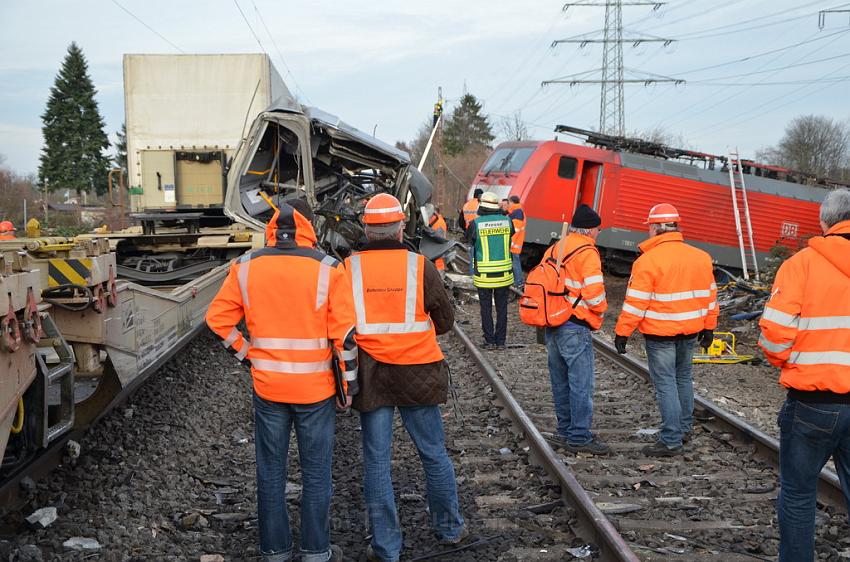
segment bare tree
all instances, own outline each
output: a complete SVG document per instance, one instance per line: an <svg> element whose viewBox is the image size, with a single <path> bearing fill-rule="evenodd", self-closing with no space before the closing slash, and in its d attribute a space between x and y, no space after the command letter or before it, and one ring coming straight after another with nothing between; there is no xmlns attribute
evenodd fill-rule
<svg viewBox="0 0 850 562"><path fill-rule="evenodd" d="M660 126L656 126L645 130L634 130L628 136L631 138L641 139L649 142L661 144L678 148L689 148L689 144L681 134L675 134L665 128Z"/></svg>
<svg viewBox="0 0 850 562"><path fill-rule="evenodd" d="M764 149L757 152L757 156L768 163L809 173L817 176L843 178L850 166L849 160L850 152L850 124L834 120L825 116L807 115L795 118L787 125L784 135L777 146Z"/></svg>
<svg viewBox="0 0 850 562"><path fill-rule="evenodd" d="M33 216L40 210L40 195L35 186L35 178L31 175L23 176L16 173L4 165L5 157L0 153L0 220L8 220L14 223L19 230L23 230L25 225L24 216L24 199L27 203L29 217Z"/></svg>
<svg viewBox="0 0 850 562"><path fill-rule="evenodd" d="M528 127L522 118L521 111L517 110L513 114L502 119L500 125L500 136L502 141L524 141L529 139Z"/></svg>

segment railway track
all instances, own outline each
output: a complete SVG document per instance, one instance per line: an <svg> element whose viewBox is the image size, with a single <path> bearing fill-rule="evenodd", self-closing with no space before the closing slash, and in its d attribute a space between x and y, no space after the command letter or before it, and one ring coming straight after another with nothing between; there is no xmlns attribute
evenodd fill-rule
<svg viewBox="0 0 850 562"><path fill-rule="evenodd" d="M414 447L398 422L393 460L399 514L405 534L404 560L477 561L562 561L589 551L605 561L690 560L704 561L772 560L777 542L774 508L777 475L769 460L770 437L728 426L721 410L702 405L714 418L700 424L685 456L673 459L642 458L640 448L655 438L647 433L659 423L653 398L637 361L627 365L620 356L605 354L605 342L597 343L597 387L594 429L615 451L610 457L575 456L558 449L546 436L555 426L544 349L535 343L535 332L512 318L508 351L479 351L468 334L478 334L478 311L475 302L460 306L457 332L441 339L458 391L456 412L450 401L444 412L447 446L456 468L462 512L472 531L472 539L457 550L438 546L427 525L424 480ZM75 467L64 467L36 489L29 508L60 503L59 522L45 530L30 531L15 516L6 520L12 550L37 543L48 560L66 559L69 553L61 545L70 536L96 532L105 553L128 552L129 559L190 558L206 553L221 553L227 560L256 556L256 520L248 377L208 334L195 341L131 400L132 417L120 407L82 440L83 452ZM346 551L346 560L361 560L369 537L363 518L361 450L357 415L342 415L338 423L332 537ZM821 559L837 560L850 546L847 518L830 506L819 510L818 546ZM290 496L293 529L297 529L297 495ZM289 479L296 484L301 479L295 462ZM206 524L186 523L201 514ZM214 424L204 413L219 412ZM126 436L112 447L114 436ZM188 430L168 432L170 426Z"/></svg>
<svg viewBox="0 0 850 562"><path fill-rule="evenodd" d="M665 459L645 457L639 449L655 440L659 419L645 364L629 356L619 356L610 343L598 336L594 338L597 371L593 431L613 449L610 456L573 455L560 450L552 438L556 425L544 347L536 344L535 330L523 325L512 313L509 323L509 348L504 351L481 351L459 328L458 335L492 384L505 411L524 435L531 454L560 486L565 502L577 511L579 536L598 546L602 560L774 560L778 545L774 503L778 490L778 441L700 396L694 399L700 416L684 456ZM821 476L817 545L820 557L837 560L849 553L847 516L842 513L843 499L835 472L825 469ZM478 312L474 302L460 307L473 331L478 334Z"/></svg>

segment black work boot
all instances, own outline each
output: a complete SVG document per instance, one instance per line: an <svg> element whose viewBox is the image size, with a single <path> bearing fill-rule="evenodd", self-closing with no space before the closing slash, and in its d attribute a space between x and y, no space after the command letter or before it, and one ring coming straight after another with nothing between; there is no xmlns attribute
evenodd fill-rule
<svg viewBox="0 0 850 562"><path fill-rule="evenodd" d="M577 453L581 452L596 455L608 455L610 452L610 448L605 444L594 438L593 440L585 444L574 444L568 443L565 445L565 449L573 453Z"/></svg>
<svg viewBox="0 0 850 562"><path fill-rule="evenodd" d="M661 441L660 440L651 445L647 445L641 449L644 455L656 457L671 457L683 454L684 450L683 446L670 447Z"/></svg>

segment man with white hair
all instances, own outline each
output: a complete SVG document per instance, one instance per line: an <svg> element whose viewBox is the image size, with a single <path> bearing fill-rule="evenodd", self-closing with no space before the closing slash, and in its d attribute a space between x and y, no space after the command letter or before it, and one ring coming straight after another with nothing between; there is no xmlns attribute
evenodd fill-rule
<svg viewBox="0 0 850 562"><path fill-rule="evenodd" d="M779 562L811 562L814 558L814 533L818 474L832 456L844 493L847 507L850 512L850 189L836 189L827 195L820 208L820 224L825 236L812 238L808 246L784 262L778 270L770 298L759 323L762 332L759 344L771 364L781 368L780 383L789 390L778 417L780 433L780 491L777 503L780 538Z"/></svg>
<svg viewBox="0 0 850 562"><path fill-rule="evenodd" d="M628 338L636 328L644 335L648 365L662 419L662 425L657 442L643 448L642 452L649 456L664 457L682 454L693 423L693 397L692 362L695 340L703 347L711 345L718 315L712 259L706 252L685 243L679 228L681 218L677 209L671 204L661 203L650 209L647 221L650 238L639 244L641 254L634 262L622 310L615 328L615 347L620 354L625 353Z"/></svg>
<svg viewBox="0 0 850 562"><path fill-rule="evenodd" d="M364 492L373 537L366 554L369 561L397 562L403 544L393 493L391 466L394 411L398 408L405 428L416 446L426 474L426 488L432 528L441 544L457 544L468 535L459 509L454 468L447 453L439 404L447 400L448 370L436 336L450 330L454 322L453 308L436 267L421 255L410 251L402 244L405 215L398 199L384 192L373 197L366 205L363 219L368 242L364 249L344 260L351 282L356 320L356 338L359 348L359 391L352 406L360 412L364 463Z"/></svg>

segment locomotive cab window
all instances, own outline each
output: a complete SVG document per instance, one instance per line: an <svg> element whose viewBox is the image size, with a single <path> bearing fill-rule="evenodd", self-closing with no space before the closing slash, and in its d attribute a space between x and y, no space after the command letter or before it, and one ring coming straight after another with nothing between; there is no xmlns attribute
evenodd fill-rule
<svg viewBox="0 0 850 562"><path fill-rule="evenodd" d="M561 155L558 166L558 177L565 179L573 179L576 177L577 165L577 160L574 158Z"/></svg>

